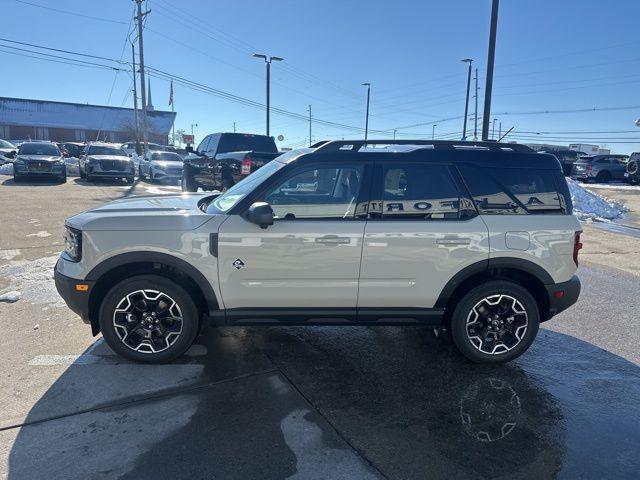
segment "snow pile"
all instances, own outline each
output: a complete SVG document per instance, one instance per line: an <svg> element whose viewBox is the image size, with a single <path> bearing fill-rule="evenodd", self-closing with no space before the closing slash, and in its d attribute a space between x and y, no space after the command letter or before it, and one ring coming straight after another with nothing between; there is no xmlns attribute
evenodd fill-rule
<svg viewBox="0 0 640 480"><path fill-rule="evenodd" d="M21 297L21 296L20 292L16 291L10 291L8 292L0 295L0 302L13 303L18 301Z"/></svg>
<svg viewBox="0 0 640 480"><path fill-rule="evenodd" d="M79 162L78 158L70 157L65 159L67 174L69 176L79 176L79 167L78 162Z"/></svg>
<svg viewBox="0 0 640 480"><path fill-rule="evenodd" d="M629 211L628 207L619 201L611 200L588 190L574 180L567 178L567 182L570 190L575 215L582 221L606 221L620 218L624 213Z"/></svg>
<svg viewBox="0 0 640 480"><path fill-rule="evenodd" d="M13 163L9 162L2 165L0 165L0 175L13 175Z"/></svg>
<svg viewBox="0 0 640 480"><path fill-rule="evenodd" d="M22 292L22 296L24 300L32 303L45 304L53 304L57 306L64 306L64 302L58 294L55 285L53 277L53 269L59 255L56 255L29 261L12 261L7 264L0 267L0 276L9 281L9 286L8 290Z"/></svg>

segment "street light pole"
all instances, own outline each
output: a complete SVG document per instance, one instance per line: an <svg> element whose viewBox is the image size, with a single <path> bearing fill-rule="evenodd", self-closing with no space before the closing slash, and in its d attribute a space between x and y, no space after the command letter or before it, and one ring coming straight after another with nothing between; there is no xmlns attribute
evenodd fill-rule
<svg viewBox="0 0 640 480"><path fill-rule="evenodd" d="M284 59L280 57L256 53L252 55L255 57L264 59L266 66L266 135L269 136L270 134L270 66L272 61L281 61Z"/></svg>
<svg viewBox="0 0 640 480"><path fill-rule="evenodd" d="M435 128L437 125L438 124L434 124L432 127L432 140L434 140L435 136Z"/></svg>
<svg viewBox="0 0 640 480"><path fill-rule="evenodd" d="M465 141L467 136L467 126L468 114L469 100L471 80L472 67L473 59L466 58L460 61L468 64L468 73L466 93L465 108L464 118L463 125L463 133L462 140Z"/></svg>
<svg viewBox="0 0 640 480"><path fill-rule="evenodd" d="M474 127L474 141L477 141L478 137L478 70L476 67L475 72L475 104Z"/></svg>
<svg viewBox="0 0 640 480"><path fill-rule="evenodd" d="M495 127L497 119L495 117L493 120L492 129L491 138L492 140L495 139Z"/></svg>
<svg viewBox="0 0 640 480"><path fill-rule="evenodd" d="M197 122L196 124L191 124L191 132L193 144L195 147L194 125L195 127L199 127L198 126Z"/></svg>
<svg viewBox="0 0 640 480"><path fill-rule="evenodd" d="M139 53L140 77L141 86L143 129L144 154L148 151L148 130L147 107L145 75L144 53L143 42L143 19L150 11L142 12L142 0L135 0L137 7L137 17L136 15L138 33Z"/></svg>
<svg viewBox="0 0 640 480"><path fill-rule="evenodd" d="M311 148L312 142L312 109L310 104L308 108L309 114L309 145Z"/></svg>
<svg viewBox="0 0 640 480"><path fill-rule="evenodd" d="M369 116L370 96L371 84L368 82L364 82L366 83L362 83L362 86L366 86L367 88L366 112L365 125L365 133L364 140L366 141L368 137L368 130Z"/></svg>
<svg viewBox="0 0 640 480"><path fill-rule="evenodd" d="M492 7L490 31L487 67L487 72L485 88L484 107L483 119L482 140L484 141L488 140L490 116L491 112L491 104L493 77L494 70L495 52L499 4L499 0L492 0Z"/></svg>
<svg viewBox="0 0 640 480"><path fill-rule="evenodd" d="M393 132L393 138L395 141L396 137L397 129L394 129Z"/></svg>

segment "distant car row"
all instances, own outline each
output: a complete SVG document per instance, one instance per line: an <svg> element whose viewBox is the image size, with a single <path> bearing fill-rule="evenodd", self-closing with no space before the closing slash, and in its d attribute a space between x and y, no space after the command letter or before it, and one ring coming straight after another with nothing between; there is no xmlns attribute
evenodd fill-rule
<svg viewBox="0 0 640 480"><path fill-rule="evenodd" d="M121 148L115 147L111 144L93 143L84 146L79 154L78 167L80 177L89 181L99 178L124 179L129 183L133 183L136 173L143 179L153 181L181 179L183 161L181 156L175 152L161 151L150 151L139 159L138 164ZM29 177L40 177L51 178L66 183L67 175L67 167L64 154L60 147L54 143L48 142L27 142L21 144L16 151L10 151L7 158L13 163L13 173L14 179L17 183Z"/></svg>

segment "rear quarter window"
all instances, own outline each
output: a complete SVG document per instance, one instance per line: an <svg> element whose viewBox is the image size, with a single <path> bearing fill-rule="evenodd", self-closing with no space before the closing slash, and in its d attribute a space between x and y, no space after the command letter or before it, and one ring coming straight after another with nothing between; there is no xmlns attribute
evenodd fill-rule
<svg viewBox="0 0 640 480"><path fill-rule="evenodd" d="M507 168L484 168L472 166L461 166L460 169L466 184L478 209L481 214L554 214L571 213L571 201L566 183L560 171L546 170Z"/></svg>

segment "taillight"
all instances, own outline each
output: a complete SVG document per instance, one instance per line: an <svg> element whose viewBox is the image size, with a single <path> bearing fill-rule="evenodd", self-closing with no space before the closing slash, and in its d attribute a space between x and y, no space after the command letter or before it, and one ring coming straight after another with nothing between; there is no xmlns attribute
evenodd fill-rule
<svg viewBox="0 0 640 480"><path fill-rule="evenodd" d="M579 250L582 249L583 245L580 240L581 234L580 230L579 232L575 232L574 238L573 259L577 267L579 263L578 258L578 256Z"/></svg>
<svg viewBox="0 0 640 480"><path fill-rule="evenodd" d="M246 157L242 160L241 169L241 174L243 175L247 175L251 174L252 162L251 158L248 156L244 156Z"/></svg>
<svg viewBox="0 0 640 480"><path fill-rule="evenodd" d="M586 167L586 171L591 171L593 168L593 166L589 164Z"/></svg>

